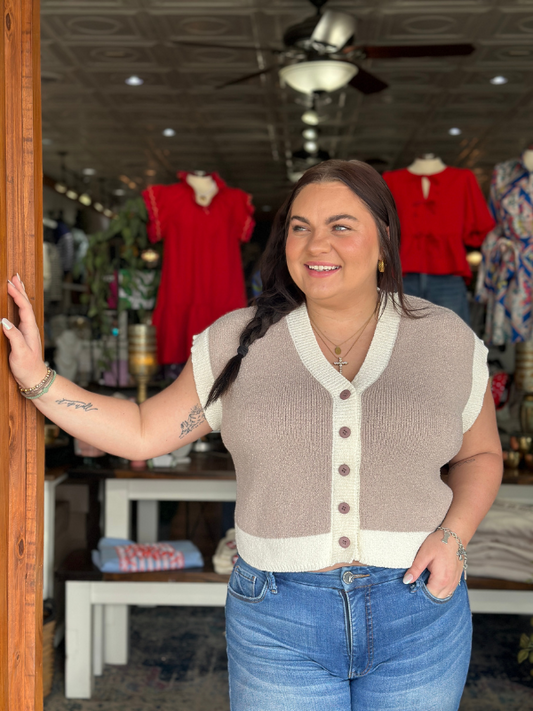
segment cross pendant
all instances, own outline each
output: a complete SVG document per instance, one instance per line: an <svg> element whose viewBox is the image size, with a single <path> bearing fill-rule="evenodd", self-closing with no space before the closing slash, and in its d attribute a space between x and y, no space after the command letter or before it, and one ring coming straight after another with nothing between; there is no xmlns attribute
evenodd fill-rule
<svg viewBox="0 0 533 711"><path fill-rule="evenodd" d="M343 366L348 364L347 362L343 361L342 360L341 356L339 356L338 360L332 364L339 367L339 373L342 374L342 368Z"/></svg>

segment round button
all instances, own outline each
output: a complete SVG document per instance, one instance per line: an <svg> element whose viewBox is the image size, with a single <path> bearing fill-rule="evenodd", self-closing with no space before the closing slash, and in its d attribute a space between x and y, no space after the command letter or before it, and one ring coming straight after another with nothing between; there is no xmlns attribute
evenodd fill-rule
<svg viewBox="0 0 533 711"><path fill-rule="evenodd" d="M345 426L340 428L339 433L342 438L348 438L351 434L351 429Z"/></svg>
<svg viewBox="0 0 533 711"><path fill-rule="evenodd" d="M353 577L352 573L348 571L347 571L343 574L342 578L345 584L350 584L352 583L354 578Z"/></svg>
<svg viewBox="0 0 533 711"><path fill-rule="evenodd" d="M350 468L348 465L344 464L340 466L338 470L341 475L344 476L348 475L350 472Z"/></svg>
<svg viewBox="0 0 533 711"><path fill-rule="evenodd" d="M341 513L346 514L350 511L350 505L345 502L341 502L343 503L339 504L338 509Z"/></svg>
<svg viewBox="0 0 533 711"><path fill-rule="evenodd" d="M349 390L345 389L340 394L340 399L344 400L348 399L351 395L351 393Z"/></svg>
<svg viewBox="0 0 533 711"><path fill-rule="evenodd" d="M341 537L339 540L339 544L342 548L346 548L350 546L350 539L347 537Z"/></svg>

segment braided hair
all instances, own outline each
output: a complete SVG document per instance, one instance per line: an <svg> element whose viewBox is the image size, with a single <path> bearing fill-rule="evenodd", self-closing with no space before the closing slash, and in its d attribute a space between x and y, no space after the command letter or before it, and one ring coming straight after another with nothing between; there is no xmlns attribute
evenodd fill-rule
<svg viewBox="0 0 533 711"><path fill-rule="evenodd" d="M269 328L298 307L305 301L305 295L290 277L286 261L285 248L292 205L297 195L309 184L338 181L352 190L364 203L376 222L381 252L387 268L383 273L376 270L378 286L380 290L380 310L385 307L390 294L394 294L393 306L403 315L409 318L421 318L416 312L425 309L414 309L405 304L402 283L402 273L399 253L400 239L400 224L393 197L381 176L369 164L359 161L328 160L308 169L296 184L277 213L265 251L262 257L260 269L263 291L254 301L256 308L255 314L241 332L236 355L229 360L214 383L205 406L207 408L221 397L236 379L243 359L254 342L265 336Z"/></svg>

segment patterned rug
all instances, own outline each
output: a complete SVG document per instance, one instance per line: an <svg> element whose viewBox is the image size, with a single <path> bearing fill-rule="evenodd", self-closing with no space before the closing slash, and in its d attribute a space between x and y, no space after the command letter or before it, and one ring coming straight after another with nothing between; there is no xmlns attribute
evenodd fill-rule
<svg viewBox="0 0 533 711"><path fill-rule="evenodd" d="M141 608L135 607L131 609L131 657L127 667L105 665L103 677L97 678L92 700L65 700L64 695L64 649L62 645L57 651L53 691L45 700L44 711L229 711L224 626L224 612L222 608L173 607ZM472 661L460 711L530 711L533 707L533 678L529 673L529 661L518 665L516 658L520 635L533 633L529 616L475 614Z"/></svg>

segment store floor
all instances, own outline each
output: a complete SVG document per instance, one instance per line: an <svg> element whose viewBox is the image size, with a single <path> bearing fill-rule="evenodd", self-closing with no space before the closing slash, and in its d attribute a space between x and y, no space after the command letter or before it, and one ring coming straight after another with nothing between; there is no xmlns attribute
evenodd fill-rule
<svg viewBox="0 0 533 711"><path fill-rule="evenodd" d="M65 699L63 695L63 677L64 649L63 644L57 651L53 691L45 700L44 711L225 711L229 711L223 609L190 607L184 608L134 608L131 615L131 661L126 667L105 665L103 677L97 678L93 698L87 701ZM529 616L474 614L474 631L472 661L460 711L527 711L533 708L533 678L528 674L531 666L528 662L518 665L516 658L520 634L532 632Z"/></svg>

